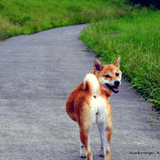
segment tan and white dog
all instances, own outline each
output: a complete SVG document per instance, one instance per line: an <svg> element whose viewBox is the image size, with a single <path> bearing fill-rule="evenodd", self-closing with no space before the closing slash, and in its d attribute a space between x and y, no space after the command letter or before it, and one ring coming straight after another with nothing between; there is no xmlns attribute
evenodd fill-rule
<svg viewBox="0 0 160 160"><path fill-rule="evenodd" d="M93 71L85 77L83 82L72 91L66 103L66 110L71 119L77 122L79 126L80 138L81 142L80 153L81 158L86 158L86 160L92 160L92 154L90 146L90 138L89 134L93 123L96 122L100 133L101 145L100 156L104 157L105 160L111 160L110 142L113 128L112 123L112 111L111 106L108 99L111 95L111 92L118 93L119 91L119 86L121 82L121 78L122 74L119 68L120 57L119 55L117 59L113 64L107 65L103 65L96 59L93 64ZM107 135L105 134L107 130ZM108 147L107 145L108 142Z"/></svg>

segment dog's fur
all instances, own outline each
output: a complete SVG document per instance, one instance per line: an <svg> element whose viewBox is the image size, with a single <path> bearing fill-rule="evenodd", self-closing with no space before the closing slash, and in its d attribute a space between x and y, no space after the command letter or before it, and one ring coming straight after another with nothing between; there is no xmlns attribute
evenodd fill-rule
<svg viewBox="0 0 160 160"><path fill-rule="evenodd" d="M118 93L119 91L119 86L121 82L121 76L122 74L119 68L120 57L119 55L117 59L113 64L107 65L103 65L96 59L93 64L93 71L85 77L83 82L72 91L66 103L66 110L71 119L75 121L79 124L80 139L82 143L80 149L80 155L82 158L86 157L86 160L92 160L92 153L90 147L90 138L89 134L92 124L92 123L96 121L100 133L101 141L101 145L100 156L104 156L104 160L110 160L111 156L110 147L109 148L113 128L112 123L112 113L111 106L108 99L111 95L111 92ZM105 135L107 130L107 136ZM106 145L108 141L108 146Z"/></svg>

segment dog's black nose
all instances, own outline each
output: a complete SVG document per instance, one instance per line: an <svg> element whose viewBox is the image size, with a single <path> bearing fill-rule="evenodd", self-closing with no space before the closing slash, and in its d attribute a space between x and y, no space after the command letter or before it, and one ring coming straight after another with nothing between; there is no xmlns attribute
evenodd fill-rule
<svg viewBox="0 0 160 160"><path fill-rule="evenodd" d="M115 81L114 82L115 86L119 86L120 82L117 80Z"/></svg>

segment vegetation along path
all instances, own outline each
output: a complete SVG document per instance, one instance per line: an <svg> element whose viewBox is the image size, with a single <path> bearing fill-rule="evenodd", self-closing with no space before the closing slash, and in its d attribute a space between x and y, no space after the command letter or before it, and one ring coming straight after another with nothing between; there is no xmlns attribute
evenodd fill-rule
<svg viewBox="0 0 160 160"><path fill-rule="evenodd" d="M78 125L69 118L65 111L65 103L72 89L81 83L86 74L92 71L93 62L95 58L95 54L84 51L84 45L77 39L80 32L86 25L76 25L78 26L65 27L53 29L30 35L24 35L11 38L0 43L0 119L0 159L3 160L53 160L79 160L79 136ZM152 117L150 114L150 104L140 100L140 97L131 89L127 90L129 83L123 80L120 93L116 94L111 97L111 104L113 112L113 124L114 128L111 145L112 160L150 160L152 159L157 160L160 158L159 135L160 128L159 123L148 123ZM100 140L98 130L96 126L94 126L91 133L91 145L94 160L101 160L104 159L98 156L100 148Z"/></svg>

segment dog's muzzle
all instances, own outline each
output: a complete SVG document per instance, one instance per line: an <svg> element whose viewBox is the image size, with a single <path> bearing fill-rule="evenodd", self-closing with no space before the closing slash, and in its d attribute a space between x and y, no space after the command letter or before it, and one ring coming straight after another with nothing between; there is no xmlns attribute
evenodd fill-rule
<svg viewBox="0 0 160 160"><path fill-rule="evenodd" d="M114 85L111 85L106 83L106 85L109 89L115 93L117 93L121 90L119 90L120 81L116 80L115 82L114 80Z"/></svg>

